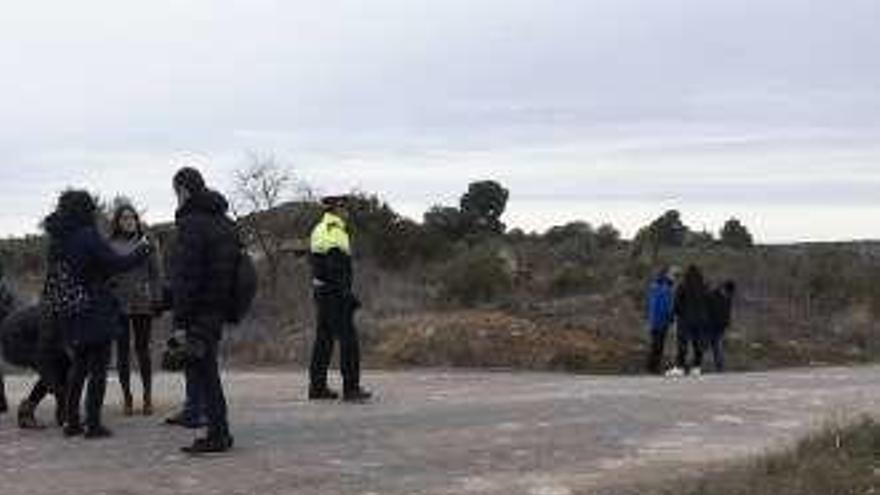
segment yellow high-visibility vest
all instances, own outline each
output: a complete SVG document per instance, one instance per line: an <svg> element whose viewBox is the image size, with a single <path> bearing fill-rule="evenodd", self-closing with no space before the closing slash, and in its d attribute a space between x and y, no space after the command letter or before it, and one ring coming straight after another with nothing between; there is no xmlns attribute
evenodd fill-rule
<svg viewBox="0 0 880 495"><path fill-rule="evenodd" d="M351 252L351 244L350 237L347 231L345 220L329 212L325 213L321 221L313 230L311 236L311 253L320 255L326 254L333 249L339 249L350 256Z"/></svg>

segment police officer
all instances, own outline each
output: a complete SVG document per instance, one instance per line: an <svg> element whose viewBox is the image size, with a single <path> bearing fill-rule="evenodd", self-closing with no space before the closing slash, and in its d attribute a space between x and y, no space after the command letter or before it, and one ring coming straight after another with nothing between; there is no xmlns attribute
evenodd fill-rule
<svg viewBox="0 0 880 495"><path fill-rule="evenodd" d="M360 352L358 336L354 321L354 314L361 304L352 292L353 276L351 242L347 228L348 212L347 208L348 198L341 196L323 197L324 216L312 232L310 261L312 266L314 294L317 310L317 328L310 369L309 400L334 400L339 398L339 394L328 387L327 375L333 349L334 340L338 339L340 348L340 367L343 380L343 400L347 402L365 402L373 395L360 387Z"/></svg>

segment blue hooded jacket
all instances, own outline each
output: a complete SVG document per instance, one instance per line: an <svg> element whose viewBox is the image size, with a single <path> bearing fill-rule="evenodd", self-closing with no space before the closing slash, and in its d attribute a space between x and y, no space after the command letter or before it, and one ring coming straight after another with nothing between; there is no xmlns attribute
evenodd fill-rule
<svg viewBox="0 0 880 495"><path fill-rule="evenodd" d="M673 322L674 298L674 284L671 278L664 275L659 277L652 282L649 293L648 308L648 316L651 332L656 333L668 327Z"/></svg>

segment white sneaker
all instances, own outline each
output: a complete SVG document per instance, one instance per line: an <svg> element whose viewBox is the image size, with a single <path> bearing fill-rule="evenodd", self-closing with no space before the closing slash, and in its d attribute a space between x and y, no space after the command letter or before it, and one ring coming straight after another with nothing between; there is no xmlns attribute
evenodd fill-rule
<svg viewBox="0 0 880 495"><path fill-rule="evenodd" d="M695 378L699 378L702 376L702 372L701 368L697 367L696 367L691 370L691 376Z"/></svg>
<svg viewBox="0 0 880 495"><path fill-rule="evenodd" d="M677 367L673 367L666 372L665 376L669 378L676 378L683 377L685 374L683 369Z"/></svg>

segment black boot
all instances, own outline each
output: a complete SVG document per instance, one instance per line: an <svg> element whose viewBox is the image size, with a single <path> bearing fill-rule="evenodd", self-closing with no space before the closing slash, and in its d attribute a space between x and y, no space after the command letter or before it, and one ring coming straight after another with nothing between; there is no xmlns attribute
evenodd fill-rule
<svg viewBox="0 0 880 495"><path fill-rule="evenodd" d="M63 435L68 438L79 436L84 434L85 431L80 423L76 422L75 423L69 422L64 426L63 431Z"/></svg>
<svg viewBox="0 0 880 495"><path fill-rule="evenodd" d="M98 425L94 426L90 426L85 432L84 437L87 439L100 439L109 438L113 436L112 431L102 425Z"/></svg>
<svg viewBox="0 0 880 495"><path fill-rule="evenodd" d="M345 389L343 396L343 401L351 403L363 403L368 401L372 398L373 394L365 389L359 387L352 389Z"/></svg>
<svg viewBox="0 0 880 495"><path fill-rule="evenodd" d="M27 430L38 430L45 429L45 426L38 422L35 417L35 405L26 400L19 405L17 420L19 428Z"/></svg>
<svg viewBox="0 0 880 495"><path fill-rule="evenodd" d="M193 455L217 453L222 453L230 450L234 444L234 439L229 433L219 435L209 435L208 437L196 439L192 445L181 449L182 452Z"/></svg>
<svg viewBox="0 0 880 495"><path fill-rule="evenodd" d="M324 386L325 387L310 387L309 392L309 400L313 401L330 400L339 400L339 393L333 390L328 387Z"/></svg>
<svg viewBox="0 0 880 495"><path fill-rule="evenodd" d="M124 396L124 402L123 411L124 415L129 417L133 416L134 412L133 403L133 398L130 390L125 390L123 394Z"/></svg>

